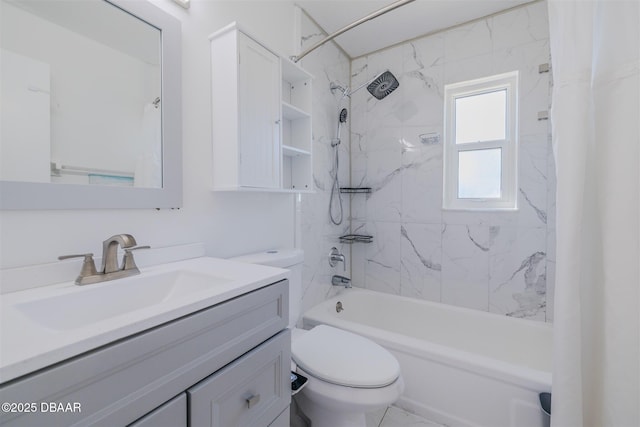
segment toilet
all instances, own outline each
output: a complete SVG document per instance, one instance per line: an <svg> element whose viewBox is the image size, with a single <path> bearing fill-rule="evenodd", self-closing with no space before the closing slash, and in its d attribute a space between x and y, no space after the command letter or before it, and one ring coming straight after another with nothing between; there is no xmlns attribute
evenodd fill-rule
<svg viewBox="0 0 640 427"><path fill-rule="evenodd" d="M270 251L236 257L231 260L284 268L291 270L289 285L289 327L292 331L292 369L308 378L308 382L295 397L296 403L304 415L311 423L311 427L365 427L365 413L381 409L395 402L400 396L404 388L404 382L401 375L399 364L395 357L385 349L369 339L350 332L326 325L319 325L308 331L296 328L301 312L302 274L303 251L294 249L291 250Z"/></svg>

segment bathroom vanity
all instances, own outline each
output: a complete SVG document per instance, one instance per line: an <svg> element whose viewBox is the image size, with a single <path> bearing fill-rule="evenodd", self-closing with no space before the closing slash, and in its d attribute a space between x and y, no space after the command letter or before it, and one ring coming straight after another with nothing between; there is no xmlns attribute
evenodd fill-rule
<svg viewBox="0 0 640 427"><path fill-rule="evenodd" d="M142 272L141 278L161 278L177 272L193 282L199 273L206 282L206 270L222 266L222 275L230 280L212 280L210 288L191 292L173 277L174 291L179 288L184 296L176 297L170 292L152 307L111 315L103 320L93 313L88 325L68 325L54 319L47 325L37 326L35 315L26 308L41 301L54 302L49 295L34 297L48 291L34 289L3 296L2 331L3 335L1 399L16 405L0 414L0 426L64 426L77 425L154 427L160 425L191 426L269 426L284 427L289 425L290 381L290 331L286 329L288 320L288 282L285 270L256 266L241 281L233 278L247 268L243 264L209 258L198 258ZM65 285L47 292L68 292L64 297L76 302L83 291L85 301L101 289L117 291L119 285L131 286L132 299L142 281L133 278L130 284L124 279L102 284L71 288ZM20 316L27 329L21 329L14 316ZM12 352L11 346L17 344L28 348ZM89 302L86 312L96 312ZM55 347L54 342L68 340ZM14 338L23 333L22 341ZM85 315L69 313L71 317Z"/></svg>

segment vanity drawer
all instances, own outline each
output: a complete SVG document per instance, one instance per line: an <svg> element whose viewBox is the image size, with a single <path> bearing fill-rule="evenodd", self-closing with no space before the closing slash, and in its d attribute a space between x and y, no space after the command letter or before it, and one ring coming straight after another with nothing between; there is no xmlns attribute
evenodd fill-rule
<svg viewBox="0 0 640 427"><path fill-rule="evenodd" d="M290 384L290 330L285 330L279 334L215 374L188 390L190 424L199 427L267 427L289 406L291 397Z"/></svg>
<svg viewBox="0 0 640 427"><path fill-rule="evenodd" d="M230 363L286 328L288 321L288 281L284 280L201 311L159 326L2 385L0 391L3 402L44 402L79 403L82 411L49 413L38 411L34 413L0 413L0 426L54 427L58 426L85 425L111 427L128 425Z"/></svg>
<svg viewBox="0 0 640 427"><path fill-rule="evenodd" d="M130 425L126 427L187 427L187 402L186 393L181 393L181 394Z"/></svg>

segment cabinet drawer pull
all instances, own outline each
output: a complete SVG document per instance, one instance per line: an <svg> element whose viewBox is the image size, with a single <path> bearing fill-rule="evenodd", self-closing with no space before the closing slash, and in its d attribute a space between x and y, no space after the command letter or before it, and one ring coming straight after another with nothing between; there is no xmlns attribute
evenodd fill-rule
<svg viewBox="0 0 640 427"><path fill-rule="evenodd" d="M257 405L260 400L260 394L254 394L256 395L252 395L247 398L246 399L247 404L249 409L253 407L251 406Z"/></svg>

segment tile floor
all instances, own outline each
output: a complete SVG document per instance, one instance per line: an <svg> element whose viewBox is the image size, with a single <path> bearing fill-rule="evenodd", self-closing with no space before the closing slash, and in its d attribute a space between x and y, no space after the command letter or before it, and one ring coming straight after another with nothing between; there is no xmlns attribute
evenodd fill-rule
<svg viewBox="0 0 640 427"><path fill-rule="evenodd" d="M367 427L444 427L441 425L427 420L423 418L405 411L395 406L389 406L389 407L373 413L367 414Z"/></svg>

